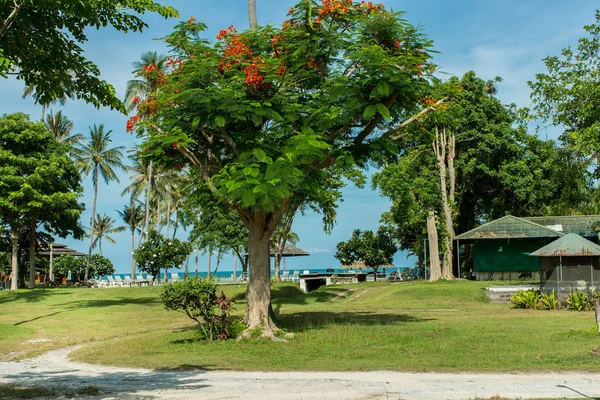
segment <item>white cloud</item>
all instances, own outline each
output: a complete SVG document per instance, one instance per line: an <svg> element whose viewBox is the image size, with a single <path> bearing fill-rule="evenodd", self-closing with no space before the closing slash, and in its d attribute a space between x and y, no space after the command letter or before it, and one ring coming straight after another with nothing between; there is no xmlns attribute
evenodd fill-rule
<svg viewBox="0 0 600 400"><path fill-rule="evenodd" d="M306 251L311 254L316 254L331 253L331 250L324 248L309 248L311 249L307 249Z"/></svg>

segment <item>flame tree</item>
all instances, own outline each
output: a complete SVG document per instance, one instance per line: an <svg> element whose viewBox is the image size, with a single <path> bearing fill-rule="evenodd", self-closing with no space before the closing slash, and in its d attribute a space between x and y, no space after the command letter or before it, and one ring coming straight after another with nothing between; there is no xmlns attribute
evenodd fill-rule
<svg viewBox="0 0 600 400"><path fill-rule="evenodd" d="M239 33L233 26L220 31L214 42L200 37L206 26L193 18L176 26L175 31L164 39L171 48L170 71L166 74L148 65L142 73L160 89L137 104L138 113L129 120L127 129L140 135L145 140L139 156L182 168L188 166L193 170L196 185L205 187L219 200L235 210L249 231L250 282L247 289L245 321L249 330L260 329L265 337L275 338L278 329L270 318L269 257L269 239L286 211L294 201L308 201L328 207L338 190L341 177L360 179L360 167L373 160L382 160L388 151L396 151L395 141L409 123L417 122L445 100L424 101L435 67L431 62L431 42L417 29L404 20L402 13L386 10L383 5L345 0L301 1L291 9L281 27L267 26Z"/></svg>

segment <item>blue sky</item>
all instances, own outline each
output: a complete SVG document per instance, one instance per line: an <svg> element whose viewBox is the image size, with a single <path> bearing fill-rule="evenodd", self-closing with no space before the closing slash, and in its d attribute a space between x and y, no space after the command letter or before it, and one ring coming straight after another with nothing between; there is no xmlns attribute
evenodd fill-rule
<svg viewBox="0 0 600 400"><path fill-rule="evenodd" d="M575 43L583 34L583 26L592 23L597 2L586 0L571 2L556 0L461 0L388 0L383 3L397 11L406 11L405 18L414 25L419 25L434 42L435 49L441 53L435 57L443 72L458 76L472 69L485 80L500 75L505 81L499 85L499 98L505 103L515 103L519 106L530 106L527 81L534 79L535 73L544 71L542 60L545 56L558 54L562 47ZM331 235L323 233L320 216L311 213L298 217L293 228L300 236L299 247L311 252L311 256L288 260L288 268L302 269L334 268L339 265L333 256L336 243L349 237L353 229L376 229L382 212L388 209L390 202L369 189L369 185L364 189L350 187L344 188L344 201L339 204L337 223ZM86 56L100 67L103 78L113 84L119 96L123 97L126 81L133 78L131 64L145 51L167 52L161 42L152 39L167 35L177 22L148 14L145 18L150 27L142 33L119 33L110 28L89 31L89 41L85 44ZM207 37L214 38L219 30L233 24L240 30L248 27L247 0L170 0L161 3L172 5L179 10L181 19L187 20L192 15L208 25ZM134 141L133 137L125 132L126 117L108 109L97 109L80 101L69 101L62 111L75 123L75 131L87 134L91 125L104 123L105 127L112 130L114 144L130 147ZM38 120L42 108L30 99L21 99L24 86L21 81L1 79L0 84L0 113L25 112ZM107 213L118 220L116 210L122 209L128 200L119 195L128 182L127 174L120 174L121 184L101 185L99 190L98 213ZM118 273L128 272L130 264L130 241L128 232L114 235L118 244L103 244L103 253L112 260ZM289 8L297 2L293 0L256 0L259 24L280 24ZM81 220L89 222L93 191L90 178L84 180L85 190L83 200L88 207ZM59 240L81 251L87 251L88 242L69 239ZM414 261L398 252L395 258L396 266L410 266ZM225 257L220 269L231 270L233 264L232 257ZM200 271L206 271L206 258L200 258ZM556 137L556 131L548 131L548 137ZM54 112L62 107L55 106Z"/></svg>

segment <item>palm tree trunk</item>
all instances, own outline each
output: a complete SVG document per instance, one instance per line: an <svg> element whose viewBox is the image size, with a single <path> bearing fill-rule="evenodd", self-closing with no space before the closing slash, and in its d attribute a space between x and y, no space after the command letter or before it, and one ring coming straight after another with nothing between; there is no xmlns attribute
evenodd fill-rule
<svg viewBox="0 0 600 400"><path fill-rule="evenodd" d="M99 253L101 257L102 255L102 236L101 236L97 239L99 239Z"/></svg>
<svg viewBox="0 0 600 400"><path fill-rule="evenodd" d="M150 197L152 177L152 171L153 173L152 164L152 159L148 166L148 173L146 193L146 199L145 222L145 241L148 241L149 229L150 206Z"/></svg>
<svg viewBox="0 0 600 400"><path fill-rule="evenodd" d="M133 254L135 250L135 226L134 229L131 230L131 237L132 253L131 258L132 256L131 267L131 278L134 279L135 279L136 267L135 260L133 256Z"/></svg>
<svg viewBox="0 0 600 400"><path fill-rule="evenodd" d="M29 288L32 289L35 287L35 279L36 275L35 270L35 258L36 236L36 230L37 222L34 217L31 222L30 230L31 229L30 235L29 256Z"/></svg>
<svg viewBox="0 0 600 400"><path fill-rule="evenodd" d="M197 245L196 244L195 251L195 274L197 278L199 275L199 250Z"/></svg>
<svg viewBox="0 0 600 400"><path fill-rule="evenodd" d="M174 230L173 234L172 239L175 239L179 223L179 208L176 209L176 214L175 221Z"/></svg>
<svg viewBox="0 0 600 400"><path fill-rule="evenodd" d="M98 191L98 165L96 164L94 168L93 183L94 191L94 195L92 211L91 228L90 237L90 241L85 273L84 280L87 281L89 277L91 258L93 248L94 230L94 226L96 210L97 199Z"/></svg>
<svg viewBox="0 0 600 400"><path fill-rule="evenodd" d="M256 1L257 0L248 0L248 7L249 21L250 29L252 30L256 30L257 26L256 2Z"/></svg>
<svg viewBox="0 0 600 400"><path fill-rule="evenodd" d="M212 252L212 248L209 248L208 255L208 259L207 274L207 278L210 279L211 275L211 268Z"/></svg>
<svg viewBox="0 0 600 400"><path fill-rule="evenodd" d="M53 232L51 229L50 234L51 238L50 245L49 265L49 280L52 281L54 280L53 271L53 245L54 239Z"/></svg>
<svg viewBox="0 0 600 400"><path fill-rule="evenodd" d="M165 237L167 238L169 237L170 227L170 222L171 206L170 199L167 199L167 204L166 223L166 233Z"/></svg>

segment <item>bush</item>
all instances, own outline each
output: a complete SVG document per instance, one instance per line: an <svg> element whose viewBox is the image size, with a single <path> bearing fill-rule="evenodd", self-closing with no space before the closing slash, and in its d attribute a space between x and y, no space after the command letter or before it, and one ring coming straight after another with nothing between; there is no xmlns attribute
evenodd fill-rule
<svg viewBox="0 0 600 400"><path fill-rule="evenodd" d="M103 276L114 274L115 270L113 264L109 259L103 256L98 254L94 254L91 258L90 263L90 270L95 272L94 274L90 273L91 276L96 276L100 278Z"/></svg>
<svg viewBox="0 0 600 400"><path fill-rule="evenodd" d="M53 272L60 276L68 276L69 270L72 275L72 280L83 280L85 273L87 263L85 257L77 257L70 255L61 255L53 260ZM90 276L93 276L95 272L90 265Z"/></svg>
<svg viewBox="0 0 600 400"><path fill-rule="evenodd" d="M166 309L182 312L199 325L205 338L212 340L223 340L228 339L239 333L240 325L231 317L232 307L232 300L223 293L217 296L217 286L212 280L196 277L190 277L183 281L166 284L161 294L161 299Z"/></svg>
<svg viewBox="0 0 600 400"><path fill-rule="evenodd" d="M540 297L540 307L547 310L555 310L559 308L559 304L558 299L554 291L552 291L551 294L542 293Z"/></svg>
<svg viewBox="0 0 600 400"><path fill-rule="evenodd" d="M567 299L567 308L572 310L581 311L585 311L591 309L593 304L587 293L582 291L575 290L575 291L570 293Z"/></svg>
<svg viewBox="0 0 600 400"><path fill-rule="evenodd" d="M530 290L526 291L520 290L511 296L511 301L517 308L532 309L540 309L540 301L541 295L539 290Z"/></svg>

